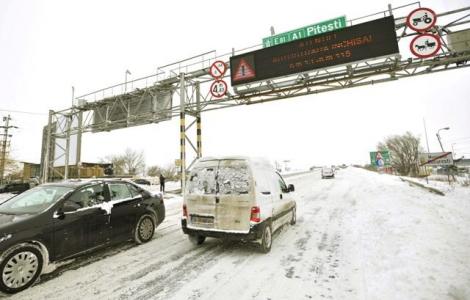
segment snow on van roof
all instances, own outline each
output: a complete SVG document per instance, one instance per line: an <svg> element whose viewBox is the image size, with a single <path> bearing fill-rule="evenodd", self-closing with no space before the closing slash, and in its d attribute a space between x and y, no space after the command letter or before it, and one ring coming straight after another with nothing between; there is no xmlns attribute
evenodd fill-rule
<svg viewBox="0 0 470 300"><path fill-rule="evenodd" d="M262 157L255 157L236 155L232 155L228 156L213 156L203 157L198 160L199 161L223 160L243 160L247 161L247 163L253 166L263 166L273 168L273 166L271 162L267 159Z"/></svg>

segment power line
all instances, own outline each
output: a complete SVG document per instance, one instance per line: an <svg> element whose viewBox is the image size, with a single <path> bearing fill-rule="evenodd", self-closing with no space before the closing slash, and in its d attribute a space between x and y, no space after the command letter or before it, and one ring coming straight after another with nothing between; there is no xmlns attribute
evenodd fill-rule
<svg viewBox="0 0 470 300"><path fill-rule="evenodd" d="M32 115L38 115L45 116L49 114L45 113L41 113L35 112L24 111L12 110L0 109L0 112L17 113L27 114Z"/></svg>

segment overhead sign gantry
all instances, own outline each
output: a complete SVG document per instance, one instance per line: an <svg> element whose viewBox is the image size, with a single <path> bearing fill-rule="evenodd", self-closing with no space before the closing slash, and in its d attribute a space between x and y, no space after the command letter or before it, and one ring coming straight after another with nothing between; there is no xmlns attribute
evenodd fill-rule
<svg viewBox="0 0 470 300"><path fill-rule="evenodd" d="M73 161L79 166L81 143L77 142L76 159L69 160L71 149L70 140L72 135L77 135L77 140L81 141L81 133L109 131L121 128L161 122L180 116L180 168L183 180L186 172L193 162L186 164L187 144L193 149L196 158L202 155L201 113L235 106L248 105L391 81L415 76L465 68L470 57L470 6L434 15L422 9L417 12L415 3L387 10L368 16L368 22L362 22L364 18L348 20L349 27L262 49L260 45L216 56L214 51L209 52L159 68L156 74L74 98L76 106L60 111L50 111L48 124L43 139L44 150L42 157L43 182L57 178L67 178L68 161ZM55 168L59 157L65 157L65 173L58 172ZM230 75L226 75L220 63L211 69L212 65L218 60L227 66L230 60ZM193 143L189 137L189 130L195 125L197 142ZM426 27L413 28L406 25L407 21L426 25ZM403 17L394 17L392 13L405 10L407 14ZM229 76L233 85L225 87L220 81L225 81ZM436 53L421 49L423 45L430 49L439 49ZM433 45L434 39L438 39L443 46ZM409 51L411 46L416 50L415 57Z"/></svg>

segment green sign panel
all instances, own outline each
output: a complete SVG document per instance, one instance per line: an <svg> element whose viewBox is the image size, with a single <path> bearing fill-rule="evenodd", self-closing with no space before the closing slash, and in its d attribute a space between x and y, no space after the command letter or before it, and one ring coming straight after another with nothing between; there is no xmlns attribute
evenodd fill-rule
<svg viewBox="0 0 470 300"><path fill-rule="evenodd" d="M346 27L346 16L342 16L337 18L325 21L287 32L275 35L269 37L263 38L263 46L264 48L273 46L304 38L309 37L328 32L340 29Z"/></svg>
<svg viewBox="0 0 470 300"><path fill-rule="evenodd" d="M378 151L376 152L370 152L370 157L371 165L377 167L387 167L391 166L390 155L389 151Z"/></svg>

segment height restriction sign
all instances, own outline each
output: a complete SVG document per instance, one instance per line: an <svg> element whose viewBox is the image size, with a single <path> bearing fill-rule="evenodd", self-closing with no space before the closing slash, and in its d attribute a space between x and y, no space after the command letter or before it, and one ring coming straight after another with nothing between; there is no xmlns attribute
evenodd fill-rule
<svg viewBox="0 0 470 300"><path fill-rule="evenodd" d="M213 97L218 98L220 98L224 96L227 92L227 84L225 81L221 80L216 80L211 84L210 91Z"/></svg>
<svg viewBox="0 0 470 300"><path fill-rule="evenodd" d="M210 75L215 79L219 79L220 78L224 75L227 70L227 66L224 62L220 61L215 61L211 66L209 70Z"/></svg>

